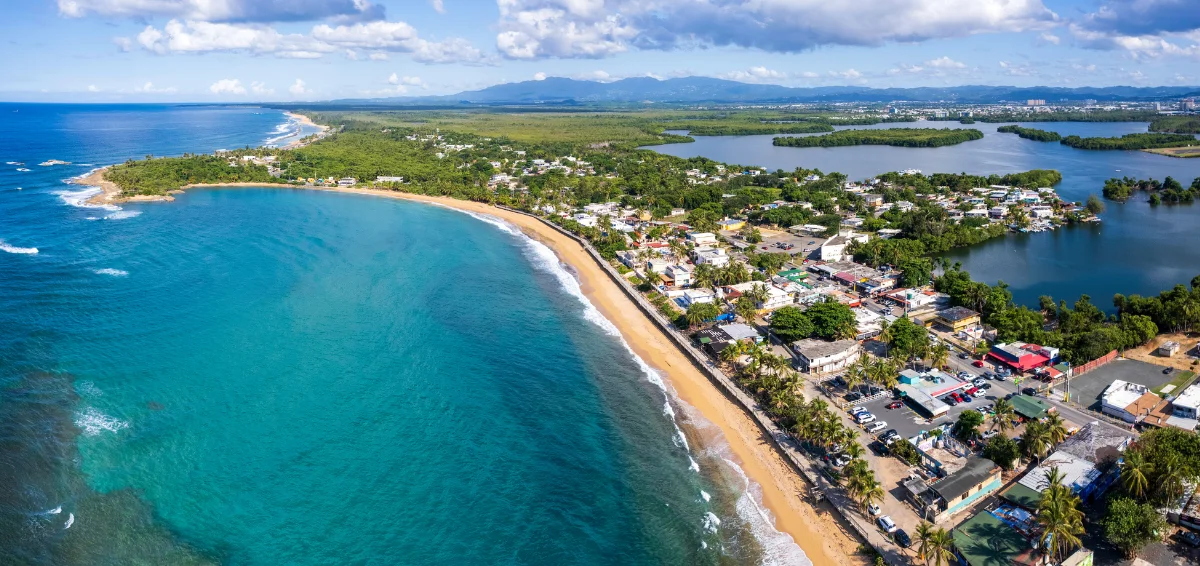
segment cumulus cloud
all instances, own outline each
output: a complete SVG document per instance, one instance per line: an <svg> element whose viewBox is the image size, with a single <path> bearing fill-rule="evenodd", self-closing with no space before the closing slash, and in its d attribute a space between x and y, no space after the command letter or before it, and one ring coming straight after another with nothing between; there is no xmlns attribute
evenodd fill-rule
<svg viewBox="0 0 1200 566"><path fill-rule="evenodd" d="M947 56L944 56L939 58L931 60L925 62L925 65L932 68L941 69L961 69L966 68L966 64L952 59Z"/></svg>
<svg viewBox="0 0 1200 566"><path fill-rule="evenodd" d="M394 85L421 86L425 86L423 81L420 77L410 76L400 76L396 73L392 73L388 79L388 83Z"/></svg>
<svg viewBox="0 0 1200 566"><path fill-rule="evenodd" d="M1059 36L1049 33L1043 33L1040 35L1040 39L1045 42L1051 44L1056 45L1060 44L1061 40Z"/></svg>
<svg viewBox="0 0 1200 566"><path fill-rule="evenodd" d="M251 92L257 95L271 95L275 93L274 89L269 88L262 82L255 81L251 83Z"/></svg>
<svg viewBox="0 0 1200 566"><path fill-rule="evenodd" d="M756 66L746 70L740 70L734 71L720 75L720 77L741 82L759 83L774 82L785 80L789 77L787 73L767 68L763 66Z"/></svg>
<svg viewBox="0 0 1200 566"><path fill-rule="evenodd" d="M1060 19L1039 0L941 0L936 7L920 0L860 0L856 2L830 2L826 0L498 0L500 15L497 47L505 57L516 59L555 57L601 58L632 49L666 49L730 45L779 52L797 52L825 45L878 45L890 42L911 42L984 33L1038 30L1052 26Z"/></svg>
<svg viewBox="0 0 1200 566"><path fill-rule="evenodd" d="M356 50L373 50L369 58L373 60L387 60L387 51L409 53L417 62L480 64L487 62L487 57L463 38L452 38L441 41L430 41L419 37L415 28L404 22L377 21L335 26L321 24L313 27L309 35L295 33L283 34L271 27L259 24L241 24L171 19L160 29L149 24L136 38L137 43L145 49L158 54L225 52L242 52L258 55L271 55L282 58L315 59L340 50L352 59L357 58Z"/></svg>
<svg viewBox="0 0 1200 566"><path fill-rule="evenodd" d="M429 0L432 7L435 11L441 14L445 14L445 9L443 0Z"/></svg>
<svg viewBox="0 0 1200 566"><path fill-rule="evenodd" d="M297 79L289 88L289 93L296 97L311 94L312 91L306 87L306 83L302 79Z"/></svg>
<svg viewBox="0 0 1200 566"><path fill-rule="evenodd" d="M91 15L126 17L140 19L163 17L212 22L288 22L321 20L356 21L384 19L384 8L366 0L56 0L61 16L76 18Z"/></svg>
<svg viewBox="0 0 1200 566"><path fill-rule="evenodd" d="M93 93L100 92L100 90L97 86L93 85L88 85L86 88L87 91Z"/></svg>
<svg viewBox="0 0 1200 566"><path fill-rule="evenodd" d="M1167 56L1200 57L1200 11L1191 0L1103 0L1095 11L1087 14L1068 26L1072 36L1080 45L1088 48L1107 50L1124 50L1134 59Z"/></svg>
<svg viewBox="0 0 1200 566"><path fill-rule="evenodd" d="M157 88L152 82L148 81L140 86L133 88L134 92L152 94L171 94L175 93L177 89L173 87Z"/></svg>
<svg viewBox="0 0 1200 566"><path fill-rule="evenodd" d="M543 81L547 78L547 74L544 72L538 72L534 74L533 79L536 81Z"/></svg>
<svg viewBox="0 0 1200 566"><path fill-rule="evenodd" d="M999 65L1003 71L1003 73L1009 76L1029 77L1038 75L1037 70L1027 64L1015 63L1007 61L999 61Z"/></svg>
<svg viewBox="0 0 1200 566"><path fill-rule="evenodd" d="M221 79L209 87L210 91L215 94L224 94L243 95L247 92L245 88L238 79Z"/></svg>

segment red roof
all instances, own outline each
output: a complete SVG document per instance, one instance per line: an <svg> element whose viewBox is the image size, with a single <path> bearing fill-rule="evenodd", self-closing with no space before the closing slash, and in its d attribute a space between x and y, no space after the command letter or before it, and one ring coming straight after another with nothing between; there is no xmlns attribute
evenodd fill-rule
<svg viewBox="0 0 1200 566"><path fill-rule="evenodd" d="M988 356L1017 370L1026 371L1044 365L1050 361L1048 357L1037 354L1029 354L1021 356L1019 360L1015 363L993 352L989 352Z"/></svg>

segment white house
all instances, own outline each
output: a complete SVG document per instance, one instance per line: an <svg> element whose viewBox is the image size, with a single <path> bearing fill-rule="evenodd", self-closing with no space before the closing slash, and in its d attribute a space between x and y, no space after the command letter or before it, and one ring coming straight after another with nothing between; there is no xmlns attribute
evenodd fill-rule
<svg viewBox="0 0 1200 566"><path fill-rule="evenodd" d="M854 241L866 243L869 239L869 234L857 234L852 232L848 232L829 239L820 247L820 261L831 262L845 261L846 257L846 248Z"/></svg>
<svg viewBox="0 0 1200 566"><path fill-rule="evenodd" d="M665 274L673 280L676 286L688 286L692 284L692 269L685 265L671 265L666 269Z"/></svg>
<svg viewBox="0 0 1200 566"><path fill-rule="evenodd" d="M694 261L697 265L704 264L708 264L718 268L721 268L729 265L730 259L722 248L701 247L693 250L693 257Z"/></svg>
<svg viewBox="0 0 1200 566"><path fill-rule="evenodd" d="M1183 391L1177 398L1172 401L1173 412L1174 416L1186 419L1200 419L1200 383L1192 385Z"/></svg>
<svg viewBox="0 0 1200 566"><path fill-rule="evenodd" d="M1119 418L1129 423L1133 423L1148 414L1162 400L1145 386L1120 380L1114 380L1101 396L1103 413Z"/></svg>
<svg viewBox="0 0 1200 566"><path fill-rule="evenodd" d="M805 339L792 344L792 349L797 355L801 370L813 373L825 373L842 369L854 362L858 357L861 351L859 343L853 340L843 340L832 342L814 339Z"/></svg>
<svg viewBox="0 0 1200 566"><path fill-rule="evenodd" d="M792 294L784 290L774 286L767 286L767 299L758 306L762 310L772 311L786 306L793 305L795 301Z"/></svg>
<svg viewBox="0 0 1200 566"><path fill-rule="evenodd" d="M357 182L356 178L352 178L346 177L348 178L342 178L337 181L337 185L341 187L350 187L354 186Z"/></svg>
<svg viewBox="0 0 1200 566"><path fill-rule="evenodd" d="M719 242L714 234L706 232L692 232L687 235L688 240L692 241L696 246L710 246L715 245Z"/></svg>
<svg viewBox="0 0 1200 566"><path fill-rule="evenodd" d="M689 289L682 292L679 297L680 302L685 309L692 304L713 303L716 299L715 294L711 291L703 289Z"/></svg>
<svg viewBox="0 0 1200 566"><path fill-rule="evenodd" d="M1052 207L1046 206L1035 206L1030 208L1030 216L1035 219L1052 217L1054 213Z"/></svg>
<svg viewBox="0 0 1200 566"><path fill-rule="evenodd" d="M591 227L593 228L597 226L598 221L597 217L590 214L580 213L573 216L574 220L580 224L586 227Z"/></svg>

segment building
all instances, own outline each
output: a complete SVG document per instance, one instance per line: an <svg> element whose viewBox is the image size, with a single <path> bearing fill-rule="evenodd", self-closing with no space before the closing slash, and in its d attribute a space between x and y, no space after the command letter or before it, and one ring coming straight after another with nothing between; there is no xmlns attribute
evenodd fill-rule
<svg viewBox="0 0 1200 566"><path fill-rule="evenodd" d="M954 332L958 332L970 327L979 325L980 321L980 314L966 307L956 306L938 312L935 318L935 322L950 329Z"/></svg>
<svg viewBox="0 0 1200 566"><path fill-rule="evenodd" d="M404 177L402 176L377 176L375 183L404 183Z"/></svg>
<svg viewBox="0 0 1200 566"><path fill-rule="evenodd" d="M1028 420L1040 419L1046 416L1054 408L1044 401L1037 398L1022 394L1013 396L1009 399L1016 414L1021 417Z"/></svg>
<svg viewBox="0 0 1200 566"><path fill-rule="evenodd" d="M819 260L827 262L838 262L845 261L848 257L846 250L849 245L854 241L865 243L869 240L869 235L865 234L858 234L851 232L847 232L831 238L821 245L819 249Z"/></svg>
<svg viewBox="0 0 1200 566"><path fill-rule="evenodd" d="M1040 554L1032 545L1020 528L1016 528L1012 523L1001 519L990 511L981 511L954 529L952 535L961 563L970 566L995 566L1000 565L1031 566L1039 563Z"/></svg>
<svg viewBox="0 0 1200 566"><path fill-rule="evenodd" d="M732 231L736 231L741 229L746 226L746 221L738 219L725 219L717 222L719 230Z"/></svg>
<svg viewBox="0 0 1200 566"><path fill-rule="evenodd" d="M1028 99L1027 102L1027 106L1045 106L1046 104L1045 99Z"/></svg>
<svg viewBox="0 0 1200 566"><path fill-rule="evenodd" d="M714 234L706 232L694 232L687 235L687 239L691 241L698 246L712 246L717 244L718 240Z"/></svg>
<svg viewBox="0 0 1200 566"><path fill-rule="evenodd" d="M1103 413L1123 420L1128 423L1134 423L1149 415L1152 410L1163 400L1153 393L1145 386L1120 380L1114 380L1101 396L1102 409Z"/></svg>
<svg viewBox="0 0 1200 566"><path fill-rule="evenodd" d="M357 184L357 180L355 178L351 178L347 177L348 178L342 178L337 181L337 185L340 187L352 187Z"/></svg>
<svg viewBox="0 0 1200 566"><path fill-rule="evenodd" d="M851 340L841 340L833 342L814 339L806 339L793 343L792 348L797 355L801 370L813 373L824 373L843 369L855 361L862 351L858 342Z"/></svg>
<svg viewBox="0 0 1200 566"><path fill-rule="evenodd" d="M864 201L867 206L874 207L881 205L884 201L883 195L879 194L874 194L868 193L862 195Z"/></svg>
<svg viewBox="0 0 1200 566"><path fill-rule="evenodd" d="M666 269L665 273L672 281L675 286L690 286L692 283L692 268L685 265L671 265Z"/></svg>
<svg viewBox="0 0 1200 566"><path fill-rule="evenodd" d="M1062 484L1083 500L1088 500L1097 490L1102 473L1094 463L1064 451L1058 450L1046 457L1040 464L1020 478L1017 483L1004 492L1003 497L1008 500L1030 510L1036 510L1043 492L1049 487L1047 477L1050 469L1057 469L1063 477Z"/></svg>
<svg viewBox="0 0 1200 566"><path fill-rule="evenodd" d="M762 335L752 327L748 325L740 323L731 323L716 326L734 341L745 341L757 343L761 343L763 339Z"/></svg>
<svg viewBox="0 0 1200 566"><path fill-rule="evenodd" d="M1200 383L1192 385L1186 389L1177 397L1172 401L1173 415L1180 418L1196 420L1200 418Z"/></svg>
<svg viewBox="0 0 1200 566"><path fill-rule="evenodd" d="M1157 355L1165 357L1173 357L1180 351L1180 344L1175 341L1166 341L1157 348L1156 353Z"/></svg>
<svg viewBox="0 0 1200 566"><path fill-rule="evenodd" d="M968 458L965 466L956 472L929 487L937 496L935 503L941 511L934 521L939 522L969 507L982 498L998 490L1002 486L1001 468L988 459L973 455Z"/></svg>
<svg viewBox="0 0 1200 566"><path fill-rule="evenodd" d="M698 265L707 264L717 268L722 268L728 266L730 262L730 257L726 255L725 251L720 248L696 248L693 252L694 263Z"/></svg>
<svg viewBox="0 0 1200 566"><path fill-rule="evenodd" d="M993 345L988 354L989 358L1004 364L1021 373L1040 367L1057 363L1059 356L1059 349L1020 342Z"/></svg>
<svg viewBox="0 0 1200 566"><path fill-rule="evenodd" d="M957 390L965 388L967 384L956 376L945 373L938 370L932 370L923 374L910 369L906 369L900 372L896 388L904 398L921 410L925 415L931 418L936 418L948 413L950 407L941 401L940 397Z"/></svg>
<svg viewBox="0 0 1200 566"><path fill-rule="evenodd" d="M1116 462L1132 441L1132 436L1117 432L1108 427L1101 426L1099 422L1093 421L1086 424L1065 440L1058 447L1058 451L1068 453L1103 467L1101 464Z"/></svg>

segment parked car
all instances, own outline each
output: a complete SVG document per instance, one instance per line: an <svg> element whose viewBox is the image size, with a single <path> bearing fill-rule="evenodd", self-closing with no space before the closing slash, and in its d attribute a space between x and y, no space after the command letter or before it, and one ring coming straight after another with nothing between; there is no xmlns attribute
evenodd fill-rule
<svg viewBox="0 0 1200 566"><path fill-rule="evenodd" d="M965 359L970 359L970 357L968 354L964 353L961 353L957 355L961 359L967 360Z"/></svg>
<svg viewBox="0 0 1200 566"><path fill-rule="evenodd" d="M990 390L991 386L991 385L987 383L984 383L980 385L979 384L978 389L981 391L985 391Z"/></svg>
<svg viewBox="0 0 1200 566"><path fill-rule="evenodd" d="M869 433L874 433L887 427L887 421L875 421L864 428Z"/></svg>
<svg viewBox="0 0 1200 566"><path fill-rule="evenodd" d="M894 532L897 530L897 526L893 520L889 516L885 516L877 517L876 522L879 527L889 534Z"/></svg>
<svg viewBox="0 0 1200 566"><path fill-rule="evenodd" d="M1186 531L1181 531L1178 535L1179 538L1186 543L1192 546L1200 546L1200 536L1196 532Z"/></svg>
<svg viewBox="0 0 1200 566"><path fill-rule="evenodd" d="M869 513L873 516L877 516L881 514L882 510L878 505L872 504L868 506Z"/></svg>
<svg viewBox="0 0 1200 566"><path fill-rule="evenodd" d="M985 431L982 435L983 440L987 440L997 435L999 431L993 430L987 430L989 431Z"/></svg>
<svg viewBox="0 0 1200 566"><path fill-rule="evenodd" d="M982 375L984 379L990 380L994 379L996 377L994 373L992 371L988 370L989 371L985 371Z"/></svg>
<svg viewBox="0 0 1200 566"><path fill-rule="evenodd" d="M981 360L976 360L971 364L975 367L979 368L983 368L985 363Z"/></svg>
<svg viewBox="0 0 1200 566"><path fill-rule="evenodd" d="M864 413L861 413L856 416L856 419L859 424L866 424L875 421L876 417L872 414L868 412Z"/></svg>
<svg viewBox="0 0 1200 566"><path fill-rule="evenodd" d="M970 372L965 371L962 371L958 372L957 377L964 380L969 380L971 376Z"/></svg>
<svg viewBox="0 0 1200 566"><path fill-rule="evenodd" d="M911 546L912 542L910 537L905 531L901 529L897 529L893 534L893 538L897 544L903 548L907 548Z"/></svg>
<svg viewBox="0 0 1200 566"><path fill-rule="evenodd" d="M973 397L972 397L968 394L969 395L965 395L961 396L961 402L964 403L970 403L973 401Z"/></svg>
<svg viewBox="0 0 1200 566"><path fill-rule="evenodd" d="M996 373L994 377L995 380L1002 381L1006 381L1007 379L1007 374L997 373Z"/></svg>
<svg viewBox="0 0 1200 566"><path fill-rule="evenodd" d="M885 407L890 410L897 409L903 406L903 403L900 401L895 401L891 403L890 403Z"/></svg>
<svg viewBox="0 0 1200 566"><path fill-rule="evenodd" d="M855 392L851 392L844 396L845 400L849 402L853 402L862 399L862 394Z"/></svg>
<svg viewBox="0 0 1200 566"><path fill-rule="evenodd" d="M970 386L965 390L965 394L971 396L975 396L978 392L978 388L974 386Z"/></svg>
<svg viewBox="0 0 1200 566"><path fill-rule="evenodd" d="M1173 372L1175 368L1171 367L1167 367L1166 369L1165 367L1162 373L1165 374L1169 374Z"/></svg>
<svg viewBox="0 0 1200 566"><path fill-rule="evenodd" d="M978 387L984 386L986 384L986 380L982 378L978 378L973 381L972 380L972 384Z"/></svg>
<svg viewBox="0 0 1200 566"><path fill-rule="evenodd" d="M1036 390L1033 388L1027 387L1022 389L1022 394L1031 396L1036 394Z"/></svg>
<svg viewBox="0 0 1200 566"><path fill-rule="evenodd" d="M834 466L839 468L849 463L853 459L846 455L842 455L837 458L834 462Z"/></svg>
<svg viewBox="0 0 1200 566"><path fill-rule="evenodd" d="M956 406L960 403L956 399L952 397L949 397L942 400L948 405L952 407Z"/></svg>
<svg viewBox="0 0 1200 566"><path fill-rule="evenodd" d="M849 409L848 412L851 416L856 416L862 413L868 413L869 410L862 406L854 406Z"/></svg>

